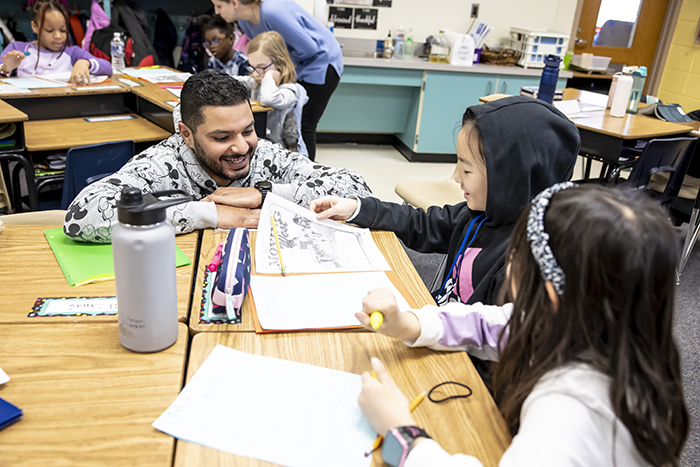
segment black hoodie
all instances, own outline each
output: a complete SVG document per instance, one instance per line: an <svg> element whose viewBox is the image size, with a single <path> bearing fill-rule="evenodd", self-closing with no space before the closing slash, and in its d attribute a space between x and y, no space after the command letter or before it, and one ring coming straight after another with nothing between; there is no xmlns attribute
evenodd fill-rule
<svg viewBox="0 0 700 467"><path fill-rule="evenodd" d="M466 113L474 116L480 133L486 165L488 192L485 212L471 211L465 202L453 206L431 207L426 211L409 206L379 201L375 198L362 199L360 212L352 222L360 226L393 231L409 247L418 251L447 254L445 266L441 273L440 286L450 271L470 225L474 221L467 243L471 242L460 262L458 284L448 299L468 303L494 304L505 275L505 254L512 230L524 207L542 190L556 183L568 180L572 174L580 144L579 132L573 123L554 107L533 98L516 96L468 108ZM434 297L439 290L432 290Z"/></svg>

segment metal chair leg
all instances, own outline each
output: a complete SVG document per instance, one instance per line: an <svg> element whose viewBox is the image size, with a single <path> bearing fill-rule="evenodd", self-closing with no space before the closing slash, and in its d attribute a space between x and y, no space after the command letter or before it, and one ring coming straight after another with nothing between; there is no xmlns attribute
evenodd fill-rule
<svg viewBox="0 0 700 467"><path fill-rule="evenodd" d="M700 233L700 208L694 208L692 212L687 234L682 251L682 253L678 268L677 274L678 280L680 280L680 276L687 262Z"/></svg>

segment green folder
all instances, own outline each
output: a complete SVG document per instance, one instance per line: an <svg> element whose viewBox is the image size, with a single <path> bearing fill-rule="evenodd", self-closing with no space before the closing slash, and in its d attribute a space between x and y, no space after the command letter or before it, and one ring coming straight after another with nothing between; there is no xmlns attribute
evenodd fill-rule
<svg viewBox="0 0 700 467"><path fill-rule="evenodd" d="M46 238L70 286L81 285L93 282L114 279L114 270L112 250L112 244L96 244L77 242L66 236L61 227L44 231ZM176 267L189 265L193 262L176 246Z"/></svg>

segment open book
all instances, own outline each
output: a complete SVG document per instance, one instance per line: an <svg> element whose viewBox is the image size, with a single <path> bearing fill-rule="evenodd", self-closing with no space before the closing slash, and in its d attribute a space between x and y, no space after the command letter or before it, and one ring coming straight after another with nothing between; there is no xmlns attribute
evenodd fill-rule
<svg viewBox="0 0 700 467"><path fill-rule="evenodd" d="M685 112L679 104L668 104L654 103L638 110L638 114L651 116L655 116L661 120L671 122L688 123L694 121L689 117L687 116Z"/></svg>

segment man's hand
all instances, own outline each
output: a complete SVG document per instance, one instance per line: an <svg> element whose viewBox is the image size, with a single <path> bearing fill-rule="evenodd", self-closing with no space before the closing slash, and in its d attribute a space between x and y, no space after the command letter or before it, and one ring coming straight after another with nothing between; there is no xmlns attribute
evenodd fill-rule
<svg viewBox="0 0 700 467"><path fill-rule="evenodd" d="M218 219L217 228L221 228L226 229L242 227L242 228L257 229L260 215L260 210L256 209L240 208L228 206L220 204L216 204Z"/></svg>
<svg viewBox="0 0 700 467"><path fill-rule="evenodd" d="M83 59L79 59L73 67L69 81L72 85L90 85L90 74L89 70L90 66L90 61Z"/></svg>
<svg viewBox="0 0 700 467"><path fill-rule="evenodd" d="M256 209L262 204L262 195L259 190L253 187L224 187L218 189L213 193L201 200L217 203L217 208L222 205L241 208Z"/></svg>

